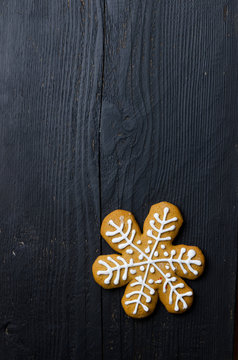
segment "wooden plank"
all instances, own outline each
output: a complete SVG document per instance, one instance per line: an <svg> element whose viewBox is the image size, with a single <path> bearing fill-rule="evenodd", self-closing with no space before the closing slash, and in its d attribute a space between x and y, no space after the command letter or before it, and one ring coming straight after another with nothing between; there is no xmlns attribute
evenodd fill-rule
<svg viewBox="0 0 238 360"><path fill-rule="evenodd" d="M160 303L154 315L142 321L127 318L119 303L124 290L103 291L103 353L105 359L228 359L232 359L236 269L237 263L237 233L235 180L235 135L238 129L235 119L237 108L237 67L234 63L234 33L235 1L225 3L219 0L199 1L173 1L168 0L143 2L123 0L106 0L105 21L105 49L104 82L101 134L101 166L102 216L115 209L122 208L133 212L141 225L153 203L166 200L178 205L184 215L185 224L176 242L199 246L204 251L207 261L207 268L203 278L190 283L196 295L192 310L182 316L169 315ZM112 252L104 243L102 249L104 254Z"/></svg>
<svg viewBox="0 0 238 360"><path fill-rule="evenodd" d="M98 156L99 152L99 125L101 101L103 40L102 33L102 10L100 1L53 0L49 1L8 0L0 3L0 79L0 104L1 108L0 123L0 160L1 172L0 181L1 203L0 211L1 227L0 255L1 273L0 307L1 317L0 359L93 359L102 357L101 320L101 289L92 281L91 266L99 251L100 239L100 197Z"/></svg>

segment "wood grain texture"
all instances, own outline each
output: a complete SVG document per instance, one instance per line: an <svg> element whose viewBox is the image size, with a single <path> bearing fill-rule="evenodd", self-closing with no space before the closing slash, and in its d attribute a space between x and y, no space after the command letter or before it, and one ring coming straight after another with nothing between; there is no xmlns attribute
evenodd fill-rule
<svg viewBox="0 0 238 360"><path fill-rule="evenodd" d="M185 224L177 242L198 246L204 251L207 261L207 268L203 277L195 282L190 282L196 294L196 299L190 312L181 317L168 314L160 303L157 307L155 315L142 321L129 320L118 305L124 290L103 293L103 343L105 358L124 359L232 359L236 264L237 255L235 181L234 165L235 161L234 136L237 132L235 107L237 103L237 84L233 80L237 75L237 68L234 64L234 43L232 46L232 3L228 3L229 14L224 20L223 1L161 1L157 2L113 1L107 0L106 4L104 81L101 144L101 175L103 216L114 209L121 208L133 211L141 226L152 204L164 199L179 206L185 218ZM107 246L103 245L103 254L109 253Z"/></svg>
<svg viewBox="0 0 238 360"><path fill-rule="evenodd" d="M0 82L1 94L1 187L1 239L0 243L1 269L1 359L72 359L101 357L101 290L92 282L91 265L99 252L100 240L99 145L99 122L101 105L103 40L102 33L102 9L100 2L58 1L11 1L1 3L1 56Z"/></svg>
<svg viewBox="0 0 238 360"><path fill-rule="evenodd" d="M180 0L141 1L137 0L10 0L0 2L0 259L0 360L148 359L217 360L233 359L235 294L237 267L237 153L238 74L237 63L238 7L235 0ZM182 316L170 315L159 302L154 315L141 321L127 318L120 303L124 289L104 291L93 281L91 267L98 254L112 252L99 235L100 223L105 215L117 208L133 211L141 227L152 204L164 200L174 203L181 209L185 222L176 242L199 246L205 253L207 264L205 274L198 280L189 282L195 293L195 301L190 311Z"/></svg>

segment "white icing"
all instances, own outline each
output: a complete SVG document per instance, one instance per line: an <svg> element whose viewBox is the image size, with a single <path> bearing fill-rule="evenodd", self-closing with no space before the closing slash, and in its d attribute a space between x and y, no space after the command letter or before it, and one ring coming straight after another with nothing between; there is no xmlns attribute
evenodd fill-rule
<svg viewBox="0 0 238 360"><path fill-rule="evenodd" d="M133 287L139 285L141 286L141 290L133 291L129 293L126 294L126 298L129 298L134 295L138 295L139 299L140 300L136 299L130 300L125 302L126 305L134 303L136 304L134 309L133 314L136 314L137 313L138 305L140 304L147 313L149 310L149 308L141 302L141 298L142 296L144 297L146 302L148 303L151 302L151 297L143 291L145 287L146 288L149 289L150 293L150 295L153 295L155 292L155 290L145 283L141 276L135 278L137 281L131 284L130 286Z"/></svg>
<svg viewBox="0 0 238 360"><path fill-rule="evenodd" d="M165 207L162 221L157 213L154 214L154 219L149 222L151 227L147 232L148 236L155 240L152 250L149 246L143 251L138 246L142 243L139 239L136 246L133 242L136 232L132 227L132 220L128 218L126 229L125 228L124 218L120 218L122 224L118 225L111 219L108 224L113 227L114 231L107 231L106 236L112 237L112 242L118 245L118 249L126 249L127 254L132 254L135 250L139 255L139 261L134 263L132 257L128 263L123 257L119 256L115 258L108 256L107 261L99 260L98 263L102 265L106 269L97 271L98 276L105 275L104 283L109 285L113 277L114 285L118 285L121 279L125 281L128 277L128 271L132 274L136 274L136 267L139 267L141 271L146 271L142 276L135 277L136 281L131 283L131 287L140 286L140 289L127 293L125 298L129 299L134 295L139 295L135 298L125 302L126 305L134 303L135 307L133 313L136 315L139 304L145 311L149 311L148 307L142 303L141 298L143 297L147 303L151 302L151 297L156 291L147 284L161 284L163 281L163 291L166 292L169 285L169 301L172 305L173 297L173 293L175 296L175 301L174 310L178 312L179 308L178 303L181 302L185 310L187 305L184 299L185 296L192 296L192 290L185 293L180 293L176 290L184 288L184 284L176 277L171 275L171 273L165 273L159 268L159 263L166 263L165 268L175 270L175 264L179 266L185 275L189 270L195 275L199 274L196 270L192 268L192 264L201 265L201 261L193 259L196 254L195 250L191 249L187 250L183 246L177 258L175 258L176 252L173 248L169 254L167 250L164 253L165 258L160 258L157 248L161 241L170 241L171 237L163 234L175 230L176 226L172 223L169 227L167 225L178 220L176 217L167 220L169 208ZM162 277L155 281L147 276L151 273L156 273ZM150 295L144 292L146 288L150 291ZM159 246L164 250L166 245L162 244ZM148 244L153 244L152 240L148 240ZM159 257L155 260L153 256Z"/></svg>
<svg viewBox="0 0 238 360"><path fill-rule="evenodd" d="M111 237L115 235L120 234L120 236L118 237L114 237L112 240L113 243L119 243L118 247L119 249L123 249L132 244L133 241L135 236L136 232L133 228L132 230L132 221L133 220L129 219L127 221L127 229L125 233L123 231L124 227L124 223L120 223L122 224L119 226L115 224L113 220L111 220L110 219L109 224L115 228L115 231L108 231L106 232L106 236L110 236ZM130 238L128 237L131 232L131 236ZM125 242L121 242L124 240L125 240Z"/></svg>
<svg viewBox="0 0 238 360"><path fill-rule="evenodd" d="M128 249L127 248L126 253L131 254L133 254L133 250L132 249Z"/></svg>
<svg viewBox="0 0 238 360"><path fill-rule="evenodd" d="M129 265L123 257L119 256L117 256L118 263L115 259L109 256L108 255L107 260L115 265L115 267L111 267L111 265L106 262L102 260L99 260L98 263L102 265L107 269L105 270L101 270L97 271L97 275L109 275L105 278L104 282L105 284L109 284L115 272L116 276L113 283L116 285L118 286L122 268L124 271L122 276L122 280L127 280L127 278L128 270L129 266L133 266L133 259L130 259ZM120 260L122 264L119 263Z"/></svg>
<svg viewBox="0 0 238 360"><path fill-rule="evenodd" d="M175 306L174 309L175 311L179 311L179 309L178 302L181 301L183 305L183 309L187 309L187 304L185 300L183 298L186 296L191 296L193 295L192 291L188 291L187 293L180 293L176 290L179 288L181 289L184 288L184 284L183 283L179 283L175 285L172 283L177 281L177 278L175 277L171 277L171 273L169 277L168 275L169 274L166 274L165 283L164 281L163 287L163 291L165 294L167 287L168 283L170 286L169 303L171 306L172 302L172 297L174 292L176 296Z"/></svg>
<svg viewBox="0 0 238 360"><path fill-rule="evenodd" d="M160 218L158 213L156 213L154 214L154 218L155 220L152 220L149 221L151 227L152 228L147 231L147 235L157 241L168 241L172 239L170 236L164 237L162 237L163 234L174 230L176 229L176 228L175 224L165 228L165 225L167 225L178 220L176 217L166 220L169 210L168 206L167 208L166 206L164 209L164 216L162 220ZM155 225L155 221L156 220L158 224L159 224L159 228ZM157 233L157 235L153 234L156 233Z"/></svg>
<svg viewBox="0 0 238 360"><path fill-rule="evenodd" d="M190 249L187 254L190 258L192 258L196 255L196 251L194 249Z"/></svg>
<svg viewBox="0 0 238 360"><path fill-rule="evenodd" d="M195 255L196 257L196 251L192 249L189 250L185 259L184 260L183 256L186 252L186 248L184 248L182 247L180 251L179 257L175 259L174 257L176 254L176 252L173 248L171 251L170 256L167 260L170 265L172 270L175 271L176 269L177 268L173 265L175 264L179 264L180 267L184 274L187 274L188 272L184 267L185 264L188 267L189 271L193 273L194 275L198 275L198 271L192 268L194 267L190 266L194 264L200 266L202 265L201 261L196 259L192 260Z"/></svg>
<svg viewBox="0 0 238 360"><path fill-rule="evenodd" d="M148 246L145 250L146 255L147 254L150 253L150 247Z"/></svg>
<svg viewBox="0 0 238 360"><path fill-rule="evenodd" d="M155 283L160 284L162 283L162 280L160 279L158 280L156 280Z"/></svg>

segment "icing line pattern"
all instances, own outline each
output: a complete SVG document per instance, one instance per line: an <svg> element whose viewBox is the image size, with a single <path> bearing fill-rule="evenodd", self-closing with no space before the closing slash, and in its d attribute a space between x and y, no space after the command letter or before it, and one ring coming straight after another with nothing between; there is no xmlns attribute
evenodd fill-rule
<svg viewBox="0 0 238 360"><path fill-rule="evenodd" d="M195 250L191 249L186 253L186 248L181 248L178 258L174 258L176 254L176 250L172 249L170 253L170 258L167 251L164 252L164 258L153 259L153 255L158 256L157 250L159 242L172 240L170 236L162 237L165 233L175 230L175 225L165 228L165 226L178 220L177 218L167 219L169 208L165 206L164 210L163 219L160 219L158 212L154 214L154 219L149 221L151 228L147 232L147 236L155 240L152 250L149 246L143 251L136 245L133 242L136 232L132 227L132 219L127 219L127 228L124 233L124 223L122 218L120 226L116 225L112 219L108 222L115 230L106 232L107 236L113 237L112 242L117 243L119 249L129 248L125 251L129 254L133 253L132 248L139 253L139 262L134 262L132 258L127 262L123 257L118 255L115 260L110 256L106 257L109 263L99 259L99 263L105 267L105 270L98 270L97 275L107 275L104 281L105 284L110 284L112 278L115 272L116 275L113 281L115 285L119 284L120 276L122 271L122 279L127 280L129 268L132 274L136 273L136 267L140 267L140 270L145 272L144 276L136 276L135 281L130 284L131 287L140 286L140 290L133 290L125 296L128 300L124 303L127 305L135 303L133 314L137 314L139 304L146 312L150 309L140 300L144 296L146 304L152 300L150 295L154 295L155 291L148 283L152 284L153 280L147 281L148 273L153 273L157 270L164 280L163 287L163 292L167 292L167 284L170 288L169 299L169 304L172 304L173 293L176 296L174 310L179 311L178 303L181 302L183 306L183 310L187 308L187 304L184 298L186 296L192 296L192 290L185 293L180 293L176 290L184 288L184 283L175 283L179 279L174 276L172 278L170 273L165 274L160 267L157 266L158 263L168 263L174 272L176 269L175 265L179 265L184 274L188 273L184 265L195 275L199 274L191 265L195 264L201 266L201 261L193 259L196 254ZM135 299L130 299L133 295L138 295ZM141 240L137 240L137 244L141 245ZM161 245L161 249L165 249L165 245ZM144 291L149 289L149 295ZM154 283L159 283L163 281L159 280ZM147 243L152 244L151 239ZM158 228L156 222L161 226Z"/></svg>

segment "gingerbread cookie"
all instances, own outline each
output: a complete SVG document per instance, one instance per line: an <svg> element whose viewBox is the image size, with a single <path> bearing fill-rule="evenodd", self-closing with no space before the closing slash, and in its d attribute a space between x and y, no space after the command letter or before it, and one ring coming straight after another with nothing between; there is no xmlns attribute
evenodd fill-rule
<svg viewBox="0 0 238 360"><path fill-rule="evenodd" d="M101 227L101 235L118 254L106 255L99 256L94 263L92 268L95 281L105 289L115 288L127 285L122 301L122 306L128 315L135 318L141 318L150 315L154 310L159 296L161 301L170 313L182 313L191 306L193 299L193 290L180 278L194 279L201 275L204 269L205 260L201 250L193 246L179 245L173 246L172 242L176 236L183 222L181 214L177 207L167 202L162 202L152 206L144 224L142 234L134 217L130 212L122 210L116 210L109 214L104 220Z"/></svg>

